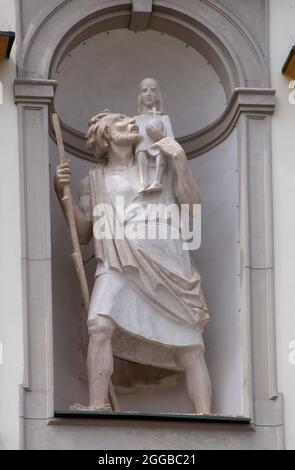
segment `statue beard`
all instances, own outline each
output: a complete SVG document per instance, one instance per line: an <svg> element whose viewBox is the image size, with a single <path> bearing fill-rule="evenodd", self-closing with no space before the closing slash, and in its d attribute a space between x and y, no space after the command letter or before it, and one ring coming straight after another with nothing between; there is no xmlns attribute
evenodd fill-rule
<svg viewBox="0 0 295 470"><path fill-rule="evenodd" d="M138 133L125 133L118 131L114 131L112 134L112 142L117 146L123 146L134 145L138 143L142 138L142 136Z"/></svg>

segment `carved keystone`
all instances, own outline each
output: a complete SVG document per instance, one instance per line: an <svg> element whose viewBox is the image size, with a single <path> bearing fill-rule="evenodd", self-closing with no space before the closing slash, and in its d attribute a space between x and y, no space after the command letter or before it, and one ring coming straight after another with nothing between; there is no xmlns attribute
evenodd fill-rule
<svg viewBox="0 0 295 470"><path fill-rule="evenodd" d="M133 0L132 5L132 15L130 24L129 29L135 31L142 31L147 30L150 19L152 11L152 0Z"/></svg>

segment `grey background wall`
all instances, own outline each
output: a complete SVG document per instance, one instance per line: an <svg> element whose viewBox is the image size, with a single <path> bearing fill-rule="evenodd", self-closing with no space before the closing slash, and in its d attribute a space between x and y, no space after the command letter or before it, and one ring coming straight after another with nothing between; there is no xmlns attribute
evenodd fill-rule
<svg viewBox="0 0 295 470"><path fill-rule="evenodd" d="M136 34L126 29L98 35L80 45L65 58L58 71L58 87L55 102L56 109L67 124L85 133L89 117L106 108L132 115L136 114L136 99L138 84L145 76L154 76L160 81L163 91L165 112L171 116L176 136L179 137L190 134L212 123L225 109L225 95L218 76L202 55L179 40L156 32L148 31ZM238 225L237 135L235 131L227 140L209 152L189 162L194 174L200 185L203 199L202 244L200 250L193 254L203 277L203 284L212 319L206 330L205 338L207 349L206 354L213 384L214 396L214 412L222 414L241 414L242 387L241 374L239 298ZM76 401L86 401L87 388L84 382L79 380L78 354L80 297L73 267L69 258L70 244L63 218L55 197L52 192L53 289L55 364L55 396L57 409L65 408ZM120 396L122 408L150 411L193 412L187 396L182 376L168 377L155 386ZM72 156L74 188L92 164ZM52 178L57 158L55 144L51 141L51 152ZM93 251L90 247L83 251L86 259ZM88 264L89 280L95 263Z"/></svg>
<svg viewBox="0 0 295 470"><path fill-rule="evenodd" d="M227 140L209 152L190 161L193 173L201 188L202 200L202 240L201 247L194 255L203 278L203 287L210 311L211 319L205 331L206 356L211 375L214 394L214 413L239 414L242 408L242 393L243 389L241 365L241 327L240 298L240 292L239 225L237 157L237 135L235 130Z"/></svg>
<svg viewBox="0 0 295 470"><path fill-rule="evenodd" d="M99 34L82 43L68 54L57 71L58 86L55 101L56 109L67 124L84 132L87 128L89 119L99 111L108 108L131 115L136 114L136 104L138 85L143 78L151 76L158 79L163 89L164 101L164 112L170 115L176 136L179 137L193 133L210 124L217 119L225 108L226 99L223 88L213 68L203 56L183 42L173 37L149 30L138 33L125 29Z"/></svg>

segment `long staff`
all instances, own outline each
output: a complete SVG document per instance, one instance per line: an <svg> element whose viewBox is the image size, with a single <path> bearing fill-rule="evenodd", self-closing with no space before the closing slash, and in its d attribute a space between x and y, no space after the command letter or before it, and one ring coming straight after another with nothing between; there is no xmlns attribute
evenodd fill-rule
<svg viewBox="0 0 295 470"><path fill-rule="evenodd" d="M61 201L70 233L73 250L71 255L77 274L80 286L82 296L84 311L88 314L90 302L90 295L81 251L75 218L73 201L70 184L64 184L64 192ZM59 153L60 165L66 161L66 156L65 151L59 118L57 114L53 112L52 117ZM113 411L119 411L119 407L112 382L110 382L109 391L109 395L111 406Z"/></svg>

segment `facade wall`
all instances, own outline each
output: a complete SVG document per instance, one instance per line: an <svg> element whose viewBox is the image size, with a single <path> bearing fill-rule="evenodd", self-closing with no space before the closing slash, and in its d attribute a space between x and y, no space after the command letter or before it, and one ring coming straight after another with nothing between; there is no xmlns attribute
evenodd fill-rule
<svg viewBox="0 0 295 470"><path fill-rule="evenodd" d="M14 449L19 447L19 386L22 382L22 366L23 362L22 345L22 297L20 241L19 167L17 110L14 103L13 84L16 74L15 53L16 49L14 45L10 60L0 62L0 80L3 85L3 104L0 104L0 137L1 159L0 186L0 218L1 222L0 239L0 339L3 351L3 360L0 364L0 449ZM9 26L15 31L15 6L13 0L0 0L0 23L5 29Z"/></svg>
<svg viewBox="0 0 295 470"><path fill-rule="evenodd" d="M284 400L285 440L287 449L295 449L295 365L290 364L289 357L293 351L289 348L291 341L295 339L295 299L294 295L295 287L294 265L295 255L295 220L294 213L295 191L295 162L294 141L295 119L295 105L291 105L289 101L289 95L292 90L288 88L291 80L280 73L282 67L295 40L295 0L270 0L270 58L272 87L276 89L276 108L272 121L273 185L274 217L275 269L275 287L276 321L277 353L278 389L283 394Z"/></svg>
<svg viewBox="0 0 295 470"><path fill-rule="evenodd" d="M291 340L295 340L295 318L294 314L295 302L293 294L295 290L295 277L293 271L293 261L295 257L295 220L294 215L295 187L294 180L295 162L292 143L294 140L295 106L289 103L289 80L280 73L282 66L295 39L295 0L270 0L270 57L271 87L277 90L277 105L272 121L273 196L274 206L275 266L276 337L277 347L278 390L284 397L285 441L287 449L295 449L295 367L289 360ZM0 63L0 79L3 85L4 102L0 106L1 158L0 187L1 246L0 265L0 341L3 346L3 361L0 365L0 449L11 449L19 447L19 384L23 383L23 368L22 293L21 269L20 234L19 166L17 114L13 96L13 81L16 76L15 46L10 61ZM14 2L10 0L0 0L0 21L7 21L14 29L15 25L15 15ZM64 436L62 443L71 448L70 436ZM219 3L230 4L235 8L237 3L224 0ZM255 35L259 30L259 25L252 23ZM245 19L251 9L242 12ZM272 445L267 435L265 445ZM205 431L199 441L207 437ZM43 448L47 447L51 444L43 442ZM36 435L35 443L41 439ZM30 23L27 15L26 24ZM250 437L255 440L253 432ZM53 5L59 2L52 0ZM262 425L261 432L266 430ZM50 427L49 432L54 428Z"/></svg>
<svg viewBox="0 0 295 470"><path fill-rule="evenodd" d="M220 118L205 129L181 140L188 155L192 158L218 146L237 126L238 142L238 166L240 202L238 206L240 222L240 257L241 261L240 284L243 379L243 408L245 415L251 417L251 426L243 429L245 440L241 442L231 428L227 429L228 444L219 438L216 428L210 427L210 433L218 448L231 448L230 439L235 447L282 448L282 421L276 383L273 305L272 194L270 159L270 117L274 109L274 91L269 89L267 16L268 2L251 0L252 14L260 17L261 27L254 36L247 27L249 19L243 7L244 0L235 1L235 12L238 2L241 8L237 15L231 10L231 2L227 0L214 4L208 1L198 0L183 2L172 0L168 3L156 0L149 28L174 36L195 48L213 65L223 84L228 100L227 108ZM74 46L96 33L129 27L131 2L112 1L116 11L109 9L107 15L104 2L86 0L82 7L80 0L73 0L62 4L50 15L38 19L35 29L30 29L20 51L15 96L19 109L22 170L23 213L26 221L23 233L23 247L27 300L27 308L26 362L30 375L26 377L31 392L24 391L25 448L54 448L60 445L57 436L61 434L72 445L68 426L59 427L58 431L48 427L48 420L55 425L53 401L54 397L52 340L51 251L49 209L49 189L48 106L53 100L58 77L59 66L64 58ZM67 149L71 148L75 154L85 156L85 142L79 133L65 126L64 138ZM77 424L72 431L77 434L76 448L84 448L89 445ZM187 441L186 446L196 445L208 448L201 435L198 441ZM100 436L102 429L97 428L96 437L101 444ZM21 4L24 8L31 4L29 0ZM161 7L168 9L163 19ZM262 440L263 435L269 434L269 441ZM253 424L257 432L250 436ZM147 446L153 445L148 435ZM58 425L71 423L67 419ZM201 430L198 424L194 430Z"/></svg>

